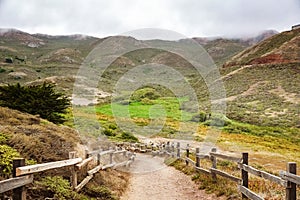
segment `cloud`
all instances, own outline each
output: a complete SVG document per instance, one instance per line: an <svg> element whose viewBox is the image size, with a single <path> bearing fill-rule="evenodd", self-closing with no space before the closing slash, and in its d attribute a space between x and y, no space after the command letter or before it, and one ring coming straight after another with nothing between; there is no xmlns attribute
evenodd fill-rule
<svg viewBox="0 0 300 200"><path fill-rule="evenodd" d="M39 32L51 34L63 34L80 33L101 36L114 35L135 29L146 28L159 28L172 30L188 36L211 36L222 35L231 36L251 34L267 29L276 29L280 31L287 29L292 25L300 22L300 4L298 0L278 0L275 4L273 0L247 0L243 1L237 0L229 0L225 1L213 0L153 0L149 1L137 0L69 0L28 0L24 1L10 0L0 0L0 27L12 27L31 32Z"/></svg>

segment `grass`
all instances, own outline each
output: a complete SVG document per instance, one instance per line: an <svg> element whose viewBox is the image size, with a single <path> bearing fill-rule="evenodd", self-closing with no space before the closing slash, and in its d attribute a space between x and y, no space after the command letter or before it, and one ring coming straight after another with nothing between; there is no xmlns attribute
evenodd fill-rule
<svg viewBox="0 0 300 200"><path fill-rule="evenodd" d="M214 193L216 196L224 196L228 199L242 199L241 195L237 189L237 184L227 179L217 175L217 182L214 181L210 175L199 173L194 170L193 166L189 165L187 167L186 163L180 160L170 163L170 165L181 171L190 177L198 185L200 190L205 190L206 193L210 194ZM271 199L277 200L285 198L285 188L277 184L261 178L259 178L253 175L249 174L249 188L253 191L261 196L265 199ZM236 177L241 178L241 171L238 169L237 164L233 163L234 162L218 159L217 162L217 169L228 173ZM279 175L269 168L270 167L264 168L263 166L251 163L249 164L252 166L260 170L266 171L270 173L278 176ZM212 166L211 161L204 159L202 159L200 163L202 168L208 169ZM298 188L298 199L300 195L299 190L300 188ZM191 156L191 157L194 161L196 159Z"/></svg>
<svg viewBox="0 0 300 200"><path fill-rule="evenodd" d="M96 108L96 112L107 115L117 117L140 118L148 119L151 118L164 117L164 114L169 118L180 121L187 121L191 119L194 113L192 113L180 110L180 104L188 100L185 98L165 97L154 100L151 100L151 104L145 104L141 102L133 102L128 105L124 105L117 103L113 103L100 106ZM153 105L160 105L163 107L154 107L155 110L152 111ZM164 112L162 109L165 109L165 114ZM129 113L130 116L128 116L128 111Z"/></svg>
<svg viewBox="0 0 300 200"><path fill-rule="evenodd" d="M299 35L299 31L298 30L295 30L291 31L286 31L279 34L273 36L259 43L252 48L249 48L238 54L238 57L228 62L232 62L232 64L244 65L251 64L251 62L256 60L271 52L273 52L279 49L281 50L285 49L280 49L286 43L291 41L291 40ZM289 46L291 50L294 44L290 42ZM282 53L285 56L289 54ZM286 59L291 59L293 60L295 58L288 58Z"/></svg>
<svg viewBox="0 0 300 200"><path fill-rule="evenodd" d="M291 161L300 162L299 132L299 104L292 103L277 94L269 93L280 86L289 94L294 93L299 98L300 64L279 64L277 65L260 65L245 69L223 80L228 96L238 96L235 100L227 102L227 116L230 120L224 128L210 127L208 123L200 124L188 121L194 116L193 107L196 103L184 98L171 97L169 90L162 87L157 87L163 97L141 101L133 101L128 105L116 103L97 105L94 112L94 107L82 107L78 116L85 142L105 134L112 140L135 140L131 133L124 132L117 127L114 117L121 117L125 124L130 119L140 126L147 126L150 122L151 118L163 116L165 109L166 121L161 132L151 135L173 138L177 135L179 128L179 123L183 122L182 132L189 134L193 133L193 127L198 126L198 132L192 137L202 142L209 130L216 131L222 129L217 145L224 150L240 152L245 151L250 152L250 163L264 167L269 165L268 169L275 170L284 169L286 162ZM15 59L13 64L1 63L0 70L0 80L1 84L18 82L26 83L52 76L71 75L57 82L60 88L71 94L74 80L70 77L77 74L78 63L70 64L64 62L60 56L57 61L52 54L59 49L67 48L74 53L74 59L78 61L84 58L99 41L94 38L82 41L66 37L48 38L47 44L39 48L30 48L16 40L1 40L1 44L14 50L0 49L0 60L6 57L19 58L27 57L26 63ZM1 108L0 113L0 123L3 133L11 136L7 144L20 152L22 156L42 162L67 158L69 150L73 150L75 142L79 141L74 130L64 127L58 127L46 121ZM194 89L200 103L200 109L209 111L210 106L208 89L203 79L189 63L173 54L153 49L145 49L131 52L123 56L129 61L122 64L122 59L116 61L102 74L103 80L99 85L99 89L105 91L112 92L117 81L127 72L135 66L156 61L172 67L184 76L188 82ZM204 47L209 49L217 64L221 65L227 57L244 48L238 44L227 41L218 40ZM221 180L221 186L216 188L211 183L209 177L195 174L188 168L181 167L189 174L194 175L193 179L202 181L201 188L211 192L215 191L219 195L223 194L228 195L234 194L234 190L228 182ZM248 55L242 62L248 62L279 46L294 36L286 33L280 36L272 38L270 42L265 44L255 52ZM20 79L11 78L8 73L19 71L26 73L27 77ZM253 181L253 188L264 188L273 187L273 185L266 183ZM220 68L220 74L225 75L239 68L238 67ZM248 95L241 95L258 82L262 82ZM214 51L214 47L220 45L226 49L225 53ZM108 194L106 188L93 188L91 192L98 190ZM231 163L222 163L221 168L229 167ZM50 57L49 62L43 64L42 59ZM183 92L187 89L179 86L177 89ZM64 152L58 151L62 146L66 147ZM266 111L275 114L274 116L270 115ZM68 126L74 125L69 121ZM123 191L119 188L115 190Z"/></svg>

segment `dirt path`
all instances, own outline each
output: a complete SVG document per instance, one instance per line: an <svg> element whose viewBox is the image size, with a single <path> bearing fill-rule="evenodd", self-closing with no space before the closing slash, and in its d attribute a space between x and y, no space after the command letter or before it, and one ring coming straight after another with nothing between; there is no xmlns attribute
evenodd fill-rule
<svg viewBox="0 0 300 200"><path fill-rule="evenodd" d="M188 200L197 200L201 199L210 200L215 200L220 199L215 196L206 194L205 192L198 189L196 184L187 176L181 172L171 167L166 166L163 162L163 158L157 157L153 157L150 155L141 154L137 154L135 161L129 169L128 169L132 174L127 192L123 196L120 200Z"/></svg>

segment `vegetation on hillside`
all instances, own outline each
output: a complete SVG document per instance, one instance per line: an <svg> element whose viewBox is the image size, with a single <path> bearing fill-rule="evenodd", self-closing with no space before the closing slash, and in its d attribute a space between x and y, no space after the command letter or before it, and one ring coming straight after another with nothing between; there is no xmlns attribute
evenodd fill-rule
<svg viewBox="0 0 300 200"><path fill-rule="evenodd" d="M42 85L30 86L21 86L20 84L3 86L0 87L0 106L7 107L35 115L38 115L43 118L54 123L63 123L65 120L63 115L68 111L66 110L70 105L70 101L64 94L56 92L54 89L54 85L43 83Z"/></svg>
<svg viewBox="0 0 300 200"><path fill-rule="evenodd" d="M177 135L186 134L198 141L203 141L208 131L221 132L217 143L223 150L252 152L253 158L250 163L262 167L263 163L275 170L284 169L287 161L300 162L300 135L299 112L300 64L294 61L299 58L299 30L279 34L235 56L230 60L227 68L220 68L221 80L226 88L227 116L211 112L210 94L204 78L211 76L202 77L192 65L178 55L157 49L146 48L130 52L116 59L103 73L98 87L99 91L113 93L117 82L126 73L135 67L149 63L157 63L172 67L181 74L196 93L197 99L192 99L184 95L177 98L169 89L159 85L146 86L134 92L128 100L123 96L111 103L109 98L101 99L101 104L93 106L81 107L77 117L77 124L69 123L80 131L83 140L88 143L90 139L104 136L113 141L139 142L134 131L123 131L118 125L114 117L120 118L125 126L133 121L136 125L142 127L146 126L156 117L165 117L165 124L159 133L152 133L151 137L161 136L174 139ZM72 109L67 109L69 101L60 91L70 95L75 80L77 71L85 57L102 40L89 37L84 39L68 36L58 36L32 35L18 32L11 37L0 37L1 46L0 51L0 105L37 115L52 122L59 123L64 121L64 112L70 118ZM19 156L25 157L29 163L39 163L60 160L68 158L68 152L75 149L80 140L75 130L63 126L59 127L38 117L0 107L0 168L2 172L0 179L8 177L11 172L11 162L14 157ZM114 171L102 175L98 173L96 179L83 190L84 194L80 195L71 190L66 175L62 173L55 177L51 173L39 178L29 194L35 199L41 198L78 199L115 199L126 187L127 177L119 174L109 177ZM247 44L232 40L216 39L205 43L204 47L215 60L216 65L221 66L231 56L244 49ZM221 179L222 188L214 185L209 178L198 174L193 174L193 179L202 182L200 188L221 195L234 196L235 190L225 181ZM189 169L175 162L177 168L191 174ZM179 84L177 90L185 95L186 88ZM58 87L44 83L40 85L43 81L56 83ZM29 47L27 42L35 42L36 48ZM270 60L274 64L261 64ZM230 163L220 163L227 166L232 167ZM251 66L237 66L251 63ZM20 84L4 86L2 85L16 83ZM197 129L196 133L192 130L196 125ZM260 184L254 188L259 191ZM195 108L198 103L200 112ZM112 183L115 177L120 178ZM126 115L128 108L130 116ZM181 131L179 125L184 125Z"/></svg>
<svg viewBox="0 0 300 200"><path fill-rule="evenodd" d="M10 178L12 174L12 162L14 158L22 157L26 159L26 165L56 161L68 159L70 151L76 150L80 156L84 149L80 138L77 131L65 126L59 126L35 116L7 108L0 107L0 180ZM70 187L69 176L70 178L69 170L63 168L35 174L34 181L28 188L28 199L41 200L46 198L67 199L100 199L104 200L109 199L117 199L126 188L126 183L128 179L128 174L114 171L104 171L97 174L94 180L87 184L82 192L78 193L73 191ZM3 195L11 196L9 191ZM93 142L90 138L89 142ZM0 195L0 198L5 197Z"/></svg>
<svg viewBox="0 0 300 200"><path fill-rule="evenodd" d="M298 54L299 50L300 31L296 29L297 30L286 31L279 34L273 36L239 53L230 59L226 62L225 62L224 66L244 65L251 64L267 64L274 63L272 64L293 63L298 63L300 62Z"/></svg>

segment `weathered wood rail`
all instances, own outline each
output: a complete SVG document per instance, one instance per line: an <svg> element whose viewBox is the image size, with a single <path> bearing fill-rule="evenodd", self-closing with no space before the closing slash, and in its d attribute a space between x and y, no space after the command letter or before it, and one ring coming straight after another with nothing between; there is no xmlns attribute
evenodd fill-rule
<svg viewBox="0 0 300 200"><path fill-rule="evenodd" d="M52 169L56 169L64 167L69 167L71 173L70 182L72 187L75 191L79 191L93 178L94 174L101 170L109 168L116 168L124 166L129 166L134 160L135 154L127 150L116 147L115 149L110 148L109 150L99 150L88 152L87 150L85 158L76 158L76 152L69 152L69 159L60 161L38 164L25 166L25 159L21 158L13 160L13 178L8 179L6 180L0 181L0 194L8 191L13 190L13 200L26 200L26 190L25 186L33 182L34 178L34 174ZM79 184L77 177L78 173L82 173L82 169L86 169L86 176ZM123 157L123 161L119 162L115 162L113 158L120 155ZM109 156L108 163L106 163L104 159L100 158L107 155Z"/></svg>
<svg viewBox="0 0 300 200"><path fill-rule="evenodd" d="M218 184L217 179L217 175L228 179L236 183L239 191L241 192L243 199L260 200L265 199L249 189L249 174L253 175L272 182L280 185L284 187L286 191L286 200L296 200L297 185L300 186L300 176L296 176L296 163L292 162L287 163L287 167L286 171L280 171L279 176L274 175L269 173L255 168L249 165L248 160L248 153L242 153L238 156L227 155L226 153L222 153L218 152L216 148L212 148L210 152L206 155L200 153L200 148L191 149L188 144L185 148L179 147L181 146L179 142L176 143L172 142L167 142L167 143L158 145L150 144L121 144L119 145L124 146L132 151L144 153L150 153L154 156L164 155L173 157L178 159L186 163L186 165L191 165L196 171L200 173L204 173L211 176L215 184ZM238 177L235 176L219 169L217 169L217 160L219 159L228 161L235 162L240 170L240 176ZM207 168L201 167L201 160L205 159L211 161L211 167ZM195 160L194 160L189 156L193 153Z"/></svg>

